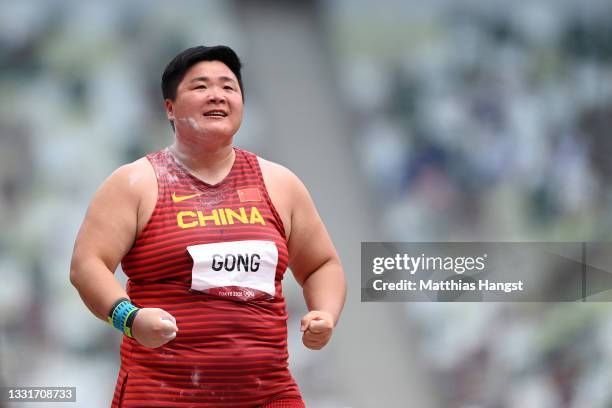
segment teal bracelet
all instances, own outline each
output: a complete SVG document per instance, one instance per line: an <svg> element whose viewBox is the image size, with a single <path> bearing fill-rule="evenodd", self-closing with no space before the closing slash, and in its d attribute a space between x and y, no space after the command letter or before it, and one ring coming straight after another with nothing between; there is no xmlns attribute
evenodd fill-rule
<svg viewBox="0 0 612 408"><path fill-rule="evenodd" d="M131 338L133 338L131 331L132 324L137 313L140 309L132 304L128 299L123 298L118 300L109 314L108 321L111 325Z"/></svg>
<svg viewBox="0 0 612 408"><path fill-rule="evenodd" d="M138 313L141 309L140 308L136 308L129 312L128 314L125 323L123 327L123 330L126 335L131 338L135 338L134 337L132 333L132 325L135 318Z"/></svg>

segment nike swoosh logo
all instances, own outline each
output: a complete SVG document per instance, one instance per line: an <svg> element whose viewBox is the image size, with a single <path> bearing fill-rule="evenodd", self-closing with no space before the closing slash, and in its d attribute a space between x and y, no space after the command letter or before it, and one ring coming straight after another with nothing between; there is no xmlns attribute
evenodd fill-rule
<svg viewBox="0 0 612 408"><path fill-rule="evenodd" d="M178 203L201 195L201 193L197 193L192 195L182 196L177 196L174 192L172 195L172 200L174 203Z"/></svg>

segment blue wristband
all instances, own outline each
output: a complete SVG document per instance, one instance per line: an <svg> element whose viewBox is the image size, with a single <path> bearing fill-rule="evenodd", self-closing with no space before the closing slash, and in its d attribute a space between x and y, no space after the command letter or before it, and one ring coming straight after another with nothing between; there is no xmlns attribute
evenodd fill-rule
<svg viewBox="0 0 612 408"><path fill-rule="evenodd" d="M131 323L133 322L135 315L139 309L135 306L127 299L120 299L109 315L108 320L111 325L128 336L128 337L133 338L131 331ZM130 324L128 326L128 319Z"/></svg>

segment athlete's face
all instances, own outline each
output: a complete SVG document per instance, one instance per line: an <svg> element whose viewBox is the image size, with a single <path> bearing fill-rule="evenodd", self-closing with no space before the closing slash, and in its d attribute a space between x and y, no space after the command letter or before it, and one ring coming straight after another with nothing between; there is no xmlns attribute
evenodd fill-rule
<svg viewBox="0 0 612 408"><path fill-rule="evenodd" d="M173 121L178 134L192 134L210 136L231 137L237 132L240 126L243 114L243 104L241 91L236 76L225 64L219 61L202 61L192 66L178 85L175 100L166 99L165 103L168 119Z"/></svg>

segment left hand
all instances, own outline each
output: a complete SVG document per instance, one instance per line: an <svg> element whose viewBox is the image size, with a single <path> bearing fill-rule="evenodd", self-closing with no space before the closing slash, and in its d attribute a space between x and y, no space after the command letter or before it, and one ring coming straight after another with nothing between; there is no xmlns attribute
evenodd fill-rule
<svg viewBox="0 0 612 408"><path fill-rule="evenodd" d="M301 320L301 324L300 329L303 333L302 342L307 347L314 350L319 350L327 344L331 337L334 326L334 319L330 313L322 311L309 311Z"/></svg>

